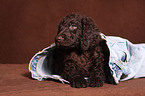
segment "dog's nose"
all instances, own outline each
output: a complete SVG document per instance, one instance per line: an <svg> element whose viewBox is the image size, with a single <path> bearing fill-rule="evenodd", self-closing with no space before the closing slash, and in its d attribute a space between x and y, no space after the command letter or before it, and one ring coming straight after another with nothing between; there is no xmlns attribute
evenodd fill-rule
<svg viewBox="0 0 145 96"><path fill-rule="evenodd" d="M56 41L59 42L63 40L63 39L65 39L60 36L58 36L57 38L56 36Z"/></svg>

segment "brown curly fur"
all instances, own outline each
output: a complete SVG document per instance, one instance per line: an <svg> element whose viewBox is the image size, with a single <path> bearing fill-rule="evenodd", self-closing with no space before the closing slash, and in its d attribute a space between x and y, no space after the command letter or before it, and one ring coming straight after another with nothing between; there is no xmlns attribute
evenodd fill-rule
<svg viewBox="0 0 145 96"><path fill-rule="evenodd" d="M106 41L101 38L99 29L97 27L92 20L88 17L78 14L71 14L62 19L64 20L62 20L59 25L58 32L58 33L55 38L56 47L55 54L54 59L55 57L54 70L54 74L56 74L60 75L65 79L69 81L71 86L74 87L79 88L83 88L88 86L93 87L98 87L103 86L103 83L106 78L106 74L108 70L109 50L106 44ZM88 76L88 79L83 79Z"/></svg>

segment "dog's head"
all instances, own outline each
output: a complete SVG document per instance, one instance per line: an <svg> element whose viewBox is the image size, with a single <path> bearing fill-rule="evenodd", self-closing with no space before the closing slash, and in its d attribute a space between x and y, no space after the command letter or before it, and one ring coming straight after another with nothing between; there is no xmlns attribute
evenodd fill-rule
<svg viewBox="0 0 145 96"><path fill-rule="evenodd" d="M93 47L94 46L99 43L100 38L101 39L100 35L99 30L91 18L81 15L77 14L72 14L68 15L60 22L58 30L58 33L55 38L55 41L57 48L79 48L83 50L88 50L88 49Z"/></svg>

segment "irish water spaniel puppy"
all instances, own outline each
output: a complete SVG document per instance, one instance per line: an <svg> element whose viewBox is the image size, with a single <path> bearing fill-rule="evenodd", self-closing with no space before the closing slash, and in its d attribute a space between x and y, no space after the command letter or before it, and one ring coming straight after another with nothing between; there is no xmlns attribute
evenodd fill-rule
<svg viewBox="0 0 145 96"><path fill-rule="evenodd" d="M97 27L92 20L88 17L82 15L76 14L71 14L62 19L59 25L58 32L58 33L55 38L56 48L55 53L54 74L57 74L61 76L65 79L69 81L71 86L73 87L80 88L84 88L88 86L91 87L99 87L103 86L103 83L106 78L106 74L108 69L109 51L107 45L106 46L106 41L101 38L99 29Z"/></svg>

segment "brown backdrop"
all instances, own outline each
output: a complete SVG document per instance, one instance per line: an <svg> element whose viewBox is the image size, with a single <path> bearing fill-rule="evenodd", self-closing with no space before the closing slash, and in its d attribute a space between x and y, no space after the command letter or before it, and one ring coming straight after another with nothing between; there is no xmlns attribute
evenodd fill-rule
<svg viewBox="0 0 145 96"><path fill-rule="evenodd" d="M0 33L1 31L0 40L0 63L28 63L30 59L35 53L49 45L54 42L54 38L57 32L57 26L60 21L64 16L73 12L80 13L93 18L96 23L103 32L107 35L113 35L120 36L126 38L132 42L134 43L138 43L145 42L145 0L0 0Z"/></svg>

